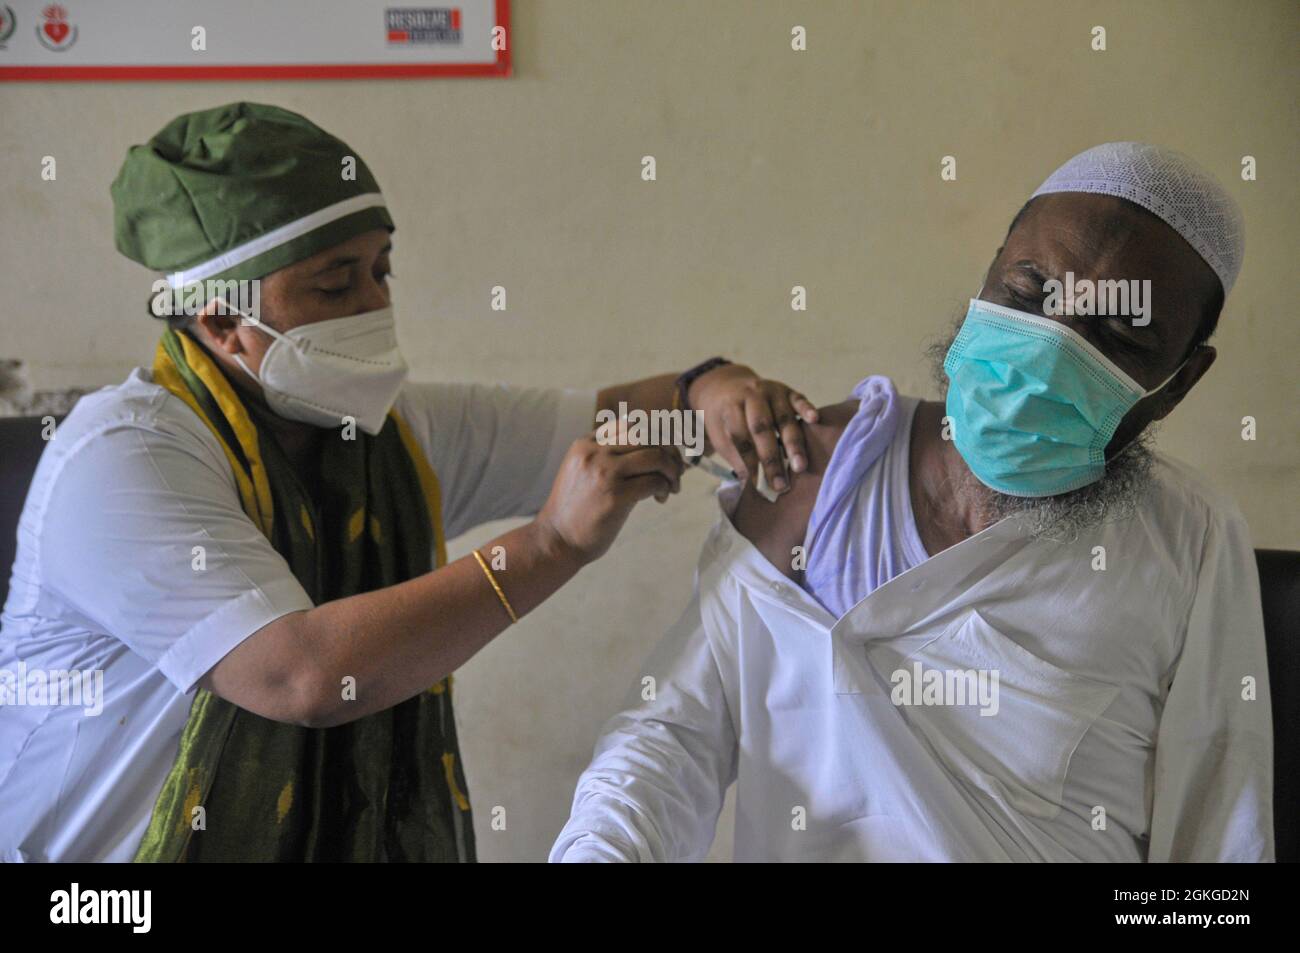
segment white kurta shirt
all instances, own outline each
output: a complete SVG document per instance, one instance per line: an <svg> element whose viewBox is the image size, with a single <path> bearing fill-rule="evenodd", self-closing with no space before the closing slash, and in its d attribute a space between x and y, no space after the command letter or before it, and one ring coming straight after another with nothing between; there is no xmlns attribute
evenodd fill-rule
<svg viewBox="0 0 1300 953"><path fill-rule="evenodd" d="M152 381L149 370L137 369L124 383L82 397L41 457L20 521L10 592L0 620L0 673L86 671L103 673L100 705L0 704L0 861L127 861L135 853L166 775L173 765L198 680L244 639L284 614L313 607L286 562L243 511L231 466L212 432L185 403ZM407 384L396 404L439 479L447 538L488 520L537 512L570 443L593 427L595 393L460 384ZM203 564L195 563L194 546L205 548Z"/></svg>
<svg viewBox="0 0 1300 953"><path fill-rule="evenodd" d="M626 709L607 723L575 793L571 818L552 849L551 860L702 860L710 846L725 790L736 781L736 861L1097 861L1272 860L1272 736L1266 653L1256 566L1244 521L1232 502L1210 490L1188 467L1160 457L1149 501L1134 518L1096 528L1072 545L1032 540L1009 518L880 585L839 620L772 567L726 516L738 498L738 484L721 489L722 512L698 563L696 596L646 664ZM910 672L997 672L997 714L983 715L979 705L896 705L891 698L899 671Z"/></svg>

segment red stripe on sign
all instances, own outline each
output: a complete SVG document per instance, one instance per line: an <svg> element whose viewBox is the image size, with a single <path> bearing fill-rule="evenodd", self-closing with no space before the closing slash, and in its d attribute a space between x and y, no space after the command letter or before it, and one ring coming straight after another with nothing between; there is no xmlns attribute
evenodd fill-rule
<svg viewBox="0 0 1300 953"><path fill-rule="evenodd" d="M387 39L389 43L405 42L409 42L409 33L406 31L389 31L387 35Z"/></svg>
<svg viewBox="0 0 1300 953"><path fill-rule="evenodd" d="M453 8L451 12L451 25L453 30L459 30L461 25L461 12L459 8Z"/></svg>
<svg viewBox="0 0 1300 953"><path fill-rule="evenodd" d="M105 80L115 81L202 80L304 79L308 80L449 77L504 77L510 75L509 66L499 55L496 63L404 64L310 64L243 66L77 66L59 67L37 66L0 66L0 83L11 81L82 81Z"/></svg>

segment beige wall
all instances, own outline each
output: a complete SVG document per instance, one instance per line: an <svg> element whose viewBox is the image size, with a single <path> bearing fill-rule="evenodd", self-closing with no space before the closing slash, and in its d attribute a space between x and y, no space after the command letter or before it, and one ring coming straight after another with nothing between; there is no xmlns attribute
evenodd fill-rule
<svg viewBox="0 0 1300 953"><path fill-rule="evenodd" d="M906 392L929 392L920 346L963 308L1020 202L1063 159L1099 141L1137 138L1186 150L1221 177L1246 211L1248 257L1221 323L1219 363L1161 431L1161 448L1198 466L1237 497L1260 545L1299 548L1296 276L1297 9L1294 3L946 3L514 2L514 79L467 81L12 85L0 89L0 356L27 359L36 387L110 383L150 357L158 328L141 314L149 276L113 251L108 186L125 151L180 112L245 97L300 110L359 149L380 179L397 222L395 295L403 344L419 376L592 386L686 366L719 351L804 388L818 403L840 399L867 373L889 373ZM598 726L633 683L647 650L687 599L694 555L713 515L708 480L694 474L669 507L644 506L608 557L468 665L456 680L459 715L483 859L541 859L562 823ZM1260 181L1243 184L1236 173L1242 154L1257 156ZM790 313L790 286L809 288L808 313ZM58 182L41 182L38 163L44 154L58 158ZM489 287L508 287L509 312L489 310ZM1245 444L1238 435L1244 414L1258 418L1259 440ZM658 182L640 181L640 156L657 156ZM807 26L809 51L790 51L790 27ZM939 181L940 157L957 156L958 181ZM1089 29L1107 27L1109 51L1089 50ZM489 810L506 807L508 831L488 830ZM729 857L724 823L714 853Z"/></svg>

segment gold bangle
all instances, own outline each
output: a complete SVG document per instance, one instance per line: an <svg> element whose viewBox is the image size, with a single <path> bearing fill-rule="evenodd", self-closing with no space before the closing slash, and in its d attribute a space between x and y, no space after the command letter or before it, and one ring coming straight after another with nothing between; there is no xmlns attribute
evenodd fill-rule
<svg viewBox="0 0 1300 953"><path fill-rule="evenodd" d="M518 617L482 555L475 549L473 554L510 618L512 623L518 623Z"/></svg>

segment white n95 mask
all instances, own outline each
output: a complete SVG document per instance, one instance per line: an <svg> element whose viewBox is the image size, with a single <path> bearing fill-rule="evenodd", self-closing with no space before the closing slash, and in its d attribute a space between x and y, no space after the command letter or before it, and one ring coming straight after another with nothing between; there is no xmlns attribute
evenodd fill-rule
<svg viewBox="0 0 1300 953"><path fill-rule="evenodd" d="M391 305L375 311L303 325L282 333L253 318L255 326L275 339L263 356L258 375L252 372L240 355L233 355L242 368L261 385L269 408L282 417L323 427L340 428L350 416L364 432L373 435L379 433L409 371L398 349Z"/></svg>

